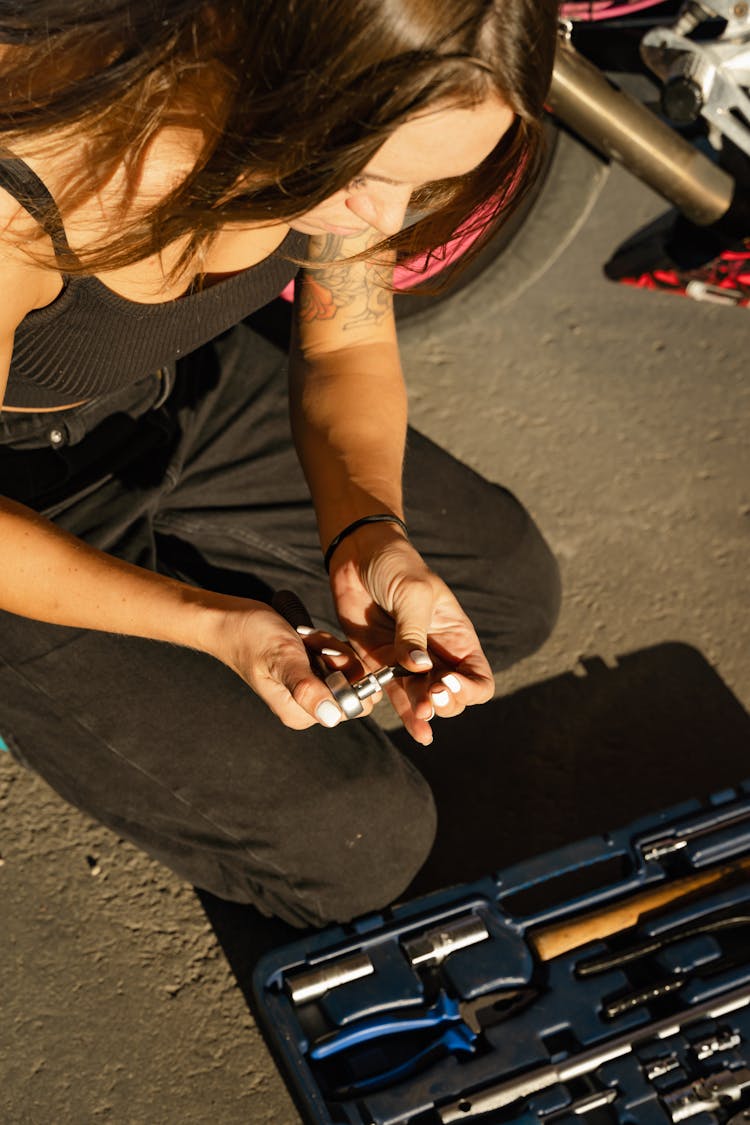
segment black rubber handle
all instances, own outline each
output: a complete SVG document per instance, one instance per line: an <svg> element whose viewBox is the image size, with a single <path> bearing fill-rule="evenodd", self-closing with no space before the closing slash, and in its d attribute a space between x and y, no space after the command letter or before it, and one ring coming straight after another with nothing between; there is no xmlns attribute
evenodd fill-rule
<svg viewBox="0 0 750 1125"><path fill-rule="evenodd" d="M274 592L271 602L272 608L283 617L295 629L301 626L314 628L314 624L306 608L299 598L293 591L284 589Z"/></svg>

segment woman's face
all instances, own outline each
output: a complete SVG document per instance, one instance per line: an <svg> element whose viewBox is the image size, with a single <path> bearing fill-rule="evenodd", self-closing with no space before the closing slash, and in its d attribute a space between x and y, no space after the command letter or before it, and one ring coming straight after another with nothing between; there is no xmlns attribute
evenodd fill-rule
<svg viewBox="0 0 750 1125"><path fill-rule="evenodd" d="M402 228L408 204L413 193L431 183L465 175L482 162L495 148L513 121L513 112L498 98L493 96L472 107L448 107L415 117L398 128L381 147L360 175L348 185L314 208L289 223L292 229L308 235L331 234L345 236L359 234L371 227L384 236L394 235Z"/></svg>

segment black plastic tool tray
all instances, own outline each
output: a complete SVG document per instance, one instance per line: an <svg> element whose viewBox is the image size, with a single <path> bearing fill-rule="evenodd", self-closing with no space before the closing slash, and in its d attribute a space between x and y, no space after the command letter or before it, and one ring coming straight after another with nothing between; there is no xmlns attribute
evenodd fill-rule
<svg viewBox="0 0 750 1125"><path fill-rule="evenodd" d="M260 1018L303 1116L314 1125L440 1125L461 1101L461 1116L484 1125L511 1123L658 1125L675 1120L722 1125L750 1104L750 1087L737 1091L750 1063L750 858L750 782L716 795L706 803L688 802L602 837L592 837L471 884L448 889L343 927L328 929L265 956L256 968L253 984ZM489 1025L460 1053L437 1041L458 1025L452 1021L430 1029L377 1036L323 1061L312 1061L308 1051L323 1038L375 1015L397 1018L425 1014L441 991L463 1002L500 989L534 989L534 998L514 1013L489 1012ZM677 882L711 872L715 867L722 877L649 913L638 925L547 958L539 952L540 935L550 927L660 889L677 893ZM638 1038L635 1048L573 1079L549 1082L542 1090L476 1117L468 1109L482 1092L502 1082L575 1060L580 1054L631 1034ZM749 924L721 922L727 929L680 938L633 962L582 979L576 967L596 954L618 952L645 937L747 915ZM413 968L402 946L425 933L463 921L483 924L489 937L453 952L437 964ZM365 953L375 971L329 989L308 1002L292 1003L288 981L309 970L336 968L342 960ZM614 999L672 981L675 990L607 1019L604 1006ZM695 1109L704 1088L690 1085L720 1075L717 1107ZM378 1077L425 1052L431 1057L413 1072L378 1083ZM697 1016L701 1004L716 1010L729 993L740 997L733 1012ZM671 1022L672 1034L651 1035L649 1024ZM687 1091L687 1110L674 1108Z"/></svg>

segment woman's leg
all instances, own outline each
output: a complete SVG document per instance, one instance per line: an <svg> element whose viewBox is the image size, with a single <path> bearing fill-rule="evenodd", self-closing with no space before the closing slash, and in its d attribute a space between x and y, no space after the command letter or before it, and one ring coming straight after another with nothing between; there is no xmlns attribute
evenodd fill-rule
<svg viewBox="0 0 750 1125"><path fill-rule="evenodd" d="M561 592L558 564L529 513L510 492L480 476L419 433L410 430L405 471L405 504L411 539L435 571L449 584L474 624L493 671L500 672L538 649L550 635L559 613Z"/></svg>
<svg viewBox="0 0 750 1125"><path fill-rule="evenodd" d="M194 884L231 899L253 903L296 924L322 924L384 907L402 892L426 858L435 833L434 803L424 781L373 722L351 723L331 731L317 726L305 732L289 731L233 672L205 654L132 638L65 628L0 614L0 731L16 754L70 802L143 848ZM82 539L145 567L159 567L155 521L184 476L220 510L232 511L255 544L252 513L239 511L247 478L258 478L252 467L253 448L266 452L265 468L276 444L256 400L270 365L277 372L279 355L258 342L243 357L240 414L252 414L252 443L246 451L229 440L239 436L220 372L208 362L186 372L167 407L142 421L136 442L128 424L116 473L56 504L47 514ZM66 452L79 469L86 464L89 436ZM268 493L283 507L290 491L279 478ZM252 567L244 562L242 590L254 594ZM240 534L232 548L242 560L245 542ZM281 572L295 567L293 550ZM203 527L201 507L192 516ZM209 480L200 481L210 460ZM282 544L273 555L287 556ZM116 425L105 435L114 441ZM129 459L127 449L142 451Z"/></svg>
<svg viewBox="0 0 750 1125"><path fill-rule="evenodd" d="M249 902L296 925L321 925L385 907L403 891L427 856L434 837L435 815L431 795L424 781L372 722L352 722L331 731L317 726L301 733L286 729L237 676L215 660L200 653L136 639L46 625L3 614L0 659L0 730L16 755L39 774L66 800L133 842L193 884L230 900Z"/></svg>
<svg viewBox="0 0 750 1125"><path fill-rule="evenodd" d="M251 902L297 924L320 924L382 907L405 888L427 855L434 833L434 807L425 783L370 721L350 723L334 730L288 731L232 672L201 654L135 639L64 629L4 615L0 683L0 731L22 757L64 797L156 856L188 880L223 897ZM262 598L283 585L296 589L318 621L331 621L332 611L310 500L290 442L280 354L243 326L183 365L174 393L158 418L165 440L97 488L56 509L56 520L93 544L146 566L161 566L199 583ZM415 543L453 587L477 625L494 665L505 666L534 648L551 628L558 600L557 571L528 514L507 493L472 473L422 437L412 434L406 472L408 516Z"/></svg>

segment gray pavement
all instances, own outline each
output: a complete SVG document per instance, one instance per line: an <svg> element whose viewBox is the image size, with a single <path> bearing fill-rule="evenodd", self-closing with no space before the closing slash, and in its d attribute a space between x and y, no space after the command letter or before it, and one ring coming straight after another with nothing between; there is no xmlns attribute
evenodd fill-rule
<svg viewBox="0 0 750 1125"><path fill-rule="evenodd" d="M447 811L443 834L463 833L464 848L445 847L415 891L466 878L606 824L612 826L653 805L750 777L744 754L742 708L750 710L749 586L750 503L748 313L615 286L602 279L600 265L622 238L663 208L652 194L615 169L582 229L553 265L521 294L493 274L402 333L414 424L486 475L511 487L534 513L562 562L566 601L556 633L542 652L501 678L494 704L439 731L431 759L449 780L460 772L468 791L488 788L483 755L494 749L494 810L480 839L468 807ZM203 905L190 887L67 807L40 782L0 754L0 891L3 943L0 1043L0 1121L9 1125L204 1125L294 1125L299 1119L248 1008L240 965L289 933L262 923L252 912ZM628 731L641 737L662 703L661 722L687 718L696 738L640 758ZM583 790L580 774L600 767L590 749L604 709L608 714L599 751L610 772L609 789ZM565 234L551 200L549 245ZM582 658L597 656L600 672L586 677Z"/></svg>

